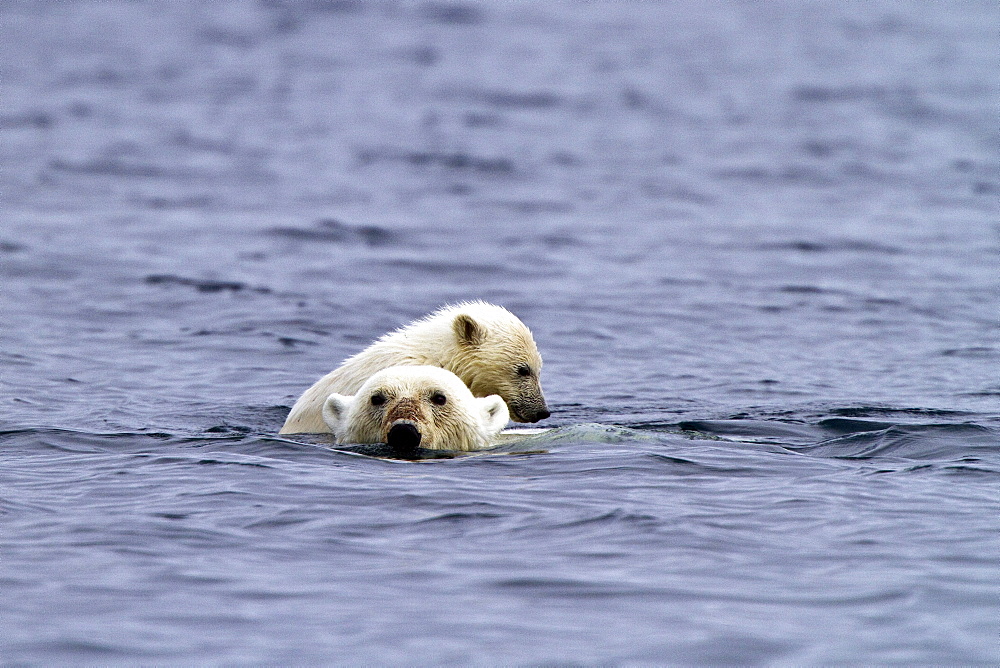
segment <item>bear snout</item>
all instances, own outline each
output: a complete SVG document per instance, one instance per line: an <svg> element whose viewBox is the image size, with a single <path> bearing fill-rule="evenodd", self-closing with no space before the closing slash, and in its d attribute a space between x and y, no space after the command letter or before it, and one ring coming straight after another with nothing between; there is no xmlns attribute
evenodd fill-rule
<svg viewBox="0 0 1000 668"><path fill-rule="evenodd" d="M511 416L514 421L525 423L534 423L544 419L549 418L551 414L544 402L541 406L519 406L512 404L509 407L511 412Z"/></svg>
<svg viewBox="0 0 1000 668"><path fill-rule="evenodd" d="M390 448L399 453L406 455L413 455L419 446L423 436L415 423L405 420L398 420L392 423L386 435L386 443Z"/></svg>
<svg viewBox="0 0 1000 668"><path fill-rule="evenodd" d="M403 397L389 406L384 418L384 438L387 445L405 457L413 456L422 441L423 435L420 426L426 422L420 406L420 402L409 397Z"/></svg>

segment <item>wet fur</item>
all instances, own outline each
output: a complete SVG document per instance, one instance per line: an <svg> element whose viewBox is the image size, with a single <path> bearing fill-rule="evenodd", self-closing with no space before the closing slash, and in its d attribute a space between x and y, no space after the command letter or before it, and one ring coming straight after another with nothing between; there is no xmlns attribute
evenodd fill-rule
<svg viewBox="0 0 1000 668"><path fill-rule="evenodd" d="M374 375L352 397L334 393L329 396L322 409L324 421L339 443L346 444L384 443L391 428L396 424L404 423L414 425L420 434L420 447L427 449L468 451L487 447L507 423L509 415L506 405L498 395L477 399L457 376L439 367L423 366L391 367ZM438 393L447 399L443 405L434 404L433 398ZM370 400L375 394L383 397L385 402L377 406Z"/></svg>
<svg viewBox="0 0 1000 668"><path fill-rule="evenodd" d="M549 415L539 380L542 361L529 329L515 316L502 307L478 301L449 306L384 336L319 380L296 401L280 433L322 433L330 431L322 416L323 405L330 393L353 395L376 372L394 366L430 365L447 369L459 377L477 398L497 394L507 403L513 420L521 422L535 421ZM524 364L532 370L531 377L520 376L516 370Z"/></svg>

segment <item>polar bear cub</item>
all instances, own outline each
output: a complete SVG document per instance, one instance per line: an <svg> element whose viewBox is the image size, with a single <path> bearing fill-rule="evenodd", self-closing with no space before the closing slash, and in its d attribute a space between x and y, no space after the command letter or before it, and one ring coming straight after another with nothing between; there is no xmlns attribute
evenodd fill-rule
<svg viewBox="0 0 1000 668"><path fill-rule="evenodd" d="M509 421L509 410L499 395L476 398L460 378L439 366L392 366L372 375L352 397L334 393L327 398L322 408L323 419L339 444L385 443L394 448L412 452L418 447L427 449L469 451L487 447Z"/></svg>

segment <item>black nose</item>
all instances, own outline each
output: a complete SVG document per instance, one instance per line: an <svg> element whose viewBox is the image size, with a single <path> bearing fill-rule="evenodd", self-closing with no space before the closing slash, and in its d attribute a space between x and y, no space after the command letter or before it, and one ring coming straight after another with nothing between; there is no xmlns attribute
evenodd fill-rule
<svg viewBox="0 0 1000 668"><path fill-rule="evenodd" d="M536 421L545 419L551 416L550 411L546 409L543 409L536 414Z"/></svg>
<svg viewBox="0 0 1000 668"><path fill-rule="evenodd" d="M387 435L387 445L394 450L398 451L405 454L411 454L416 451L421 441L421 435L416 426L410 423L399 423L392 426Z"/></svg>

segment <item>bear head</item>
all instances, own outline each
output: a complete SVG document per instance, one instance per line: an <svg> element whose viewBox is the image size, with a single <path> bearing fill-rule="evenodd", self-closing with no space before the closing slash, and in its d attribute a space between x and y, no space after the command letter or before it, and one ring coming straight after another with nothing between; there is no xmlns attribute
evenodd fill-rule
<svg viewBox="0 0 1000 668"><path fill-rule="evenodd" d="M475 396L480 397L496 394L506 401L512 420L519 422L536 422L550 416L540 383L542 360L530 331L518 318L504 309L488 304L473 303L462 306L451 322L456 344L455 352L442 365L454 372L464 381Z"/></svg>
<svg viewBox="0 0 1000 668"><path fill-rule="evenodd" d="M418 448L467 451L486 447L508 422L509 412L502 398L496 394L477 399L459 377L442 368L430 366L395 366L377 372L367 380L353 397L332 393L323 405L323 418L339 443L384 443L403 452L413 452Z"/></svg>

